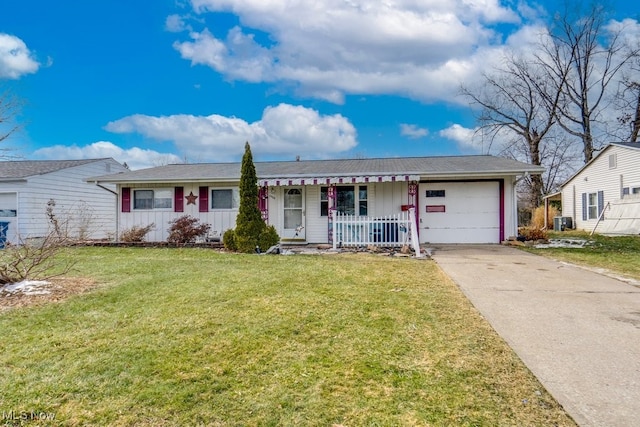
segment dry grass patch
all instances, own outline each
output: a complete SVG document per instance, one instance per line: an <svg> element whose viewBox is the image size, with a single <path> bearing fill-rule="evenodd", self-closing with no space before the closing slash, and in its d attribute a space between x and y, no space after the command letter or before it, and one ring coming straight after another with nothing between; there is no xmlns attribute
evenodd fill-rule
<svg viewBox="0 0 640 427"><path fill-rule="evenodd" d="M70 277L55 277L47 280L48 284L39 287L41 293L36 294L20 292L7 292L0 288L0 312L13 308L38 306L49 303L63 301L72 296L87 292L96 288L97 284L95 280L90 278Z"/></svg>

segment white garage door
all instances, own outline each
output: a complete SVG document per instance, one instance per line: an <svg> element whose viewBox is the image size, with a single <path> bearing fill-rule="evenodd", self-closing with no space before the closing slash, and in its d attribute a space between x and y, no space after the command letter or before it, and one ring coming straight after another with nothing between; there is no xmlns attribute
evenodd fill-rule
<svg viewBox="0 0 640 427"><path fill-rule="evenodd" d="M419 215L421 243L500 243L500 205L499 182L466 182L424 183L419 185L419 200L421 208Z"/></svg>

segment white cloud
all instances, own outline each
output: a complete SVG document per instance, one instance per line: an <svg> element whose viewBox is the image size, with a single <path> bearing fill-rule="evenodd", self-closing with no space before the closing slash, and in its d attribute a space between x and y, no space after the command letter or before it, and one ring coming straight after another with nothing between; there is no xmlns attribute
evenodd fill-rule
<svg viewBox="0 0 640 427"><path fill-rule="evenodd" d="M108 141L100 141L84 146L80 146L74 145L70 146L58 145L39 149L34 152L34 158L45 159L83 159L104 158L111 157L121 163L126 163L132 169L139 169L173 163L182 163L181 159L174 154L157 152L152 150L136 148L127 149L123 149Z"/></svg>
<svg viewBox="0 0 640 427"><path fill-rule="evenodd" d="M176 42L173 47L186 59L196 64L209 66L231 80L277 83L295 88L299 95L320 98L340 104L346 94L398 94L421 100L449 99L457 90L460 80L471 75L466 69L457 65L483 47L490 46L497 38L491 24L515 24L519 19L515 12L502 6L498 0L399 0L392 2L321 0L313 2L277 0L192 0L193 10L205 17L207 13L232 13L238 16L241 26L233 28L226 34L215 34L208 28L189 32L189 39ZM267 35L267 41L260 41L253 33L254 29Z"/></svg>
<svg viewBox="0 0 640 427"><path fill-rule="evenodd" d="M245 141L250 142L254 155L273 156L295 158L296 154L308 158L325 158L351 149L357 145L356 131L353 125L341 115L321 115L315 110L299 106L281 104L274 107L267 107L263 112L261 120L251 123L241 119L216 115L205 116L179 115L156 117L137 114L108 123L105 129L117 133L138 133L150 139L173 142L178 150L190 161L227 161L236 159L243 154Z"/></svg>
<svg viewBox="0 0 640 427"><path fill-rule="evenodd" d="M429 132L426 128L421 128L414 124L400 124L400 132L402 136L405 136L411 139L418 139L427 136Z"/></svg>
<svg viewBox="0 0 640 427"><path fill-rule="evenodd" d="M455 142L463 150L472 149L484 152L482 145L482 138L478 136L477 129L472 129L466 128L458 124L454 124L449 127L438 132L439 135Z"/></svg>
<svg viewBox="0 0 640 427"><path fill-rule="evenodd" d="M185 22L185 18L176 14L174 14L167 17L165 21L165 29L170 32L181 32L192 28Z"/></svg>
<svg viewBox="0 0 640 427"><path fill-rule="evenodd" d="M25 43L18 37L0 32L0 79L6 78L11 79L18 79L23 75L37 72L41 65L35 60L34 56Z"/></svg>

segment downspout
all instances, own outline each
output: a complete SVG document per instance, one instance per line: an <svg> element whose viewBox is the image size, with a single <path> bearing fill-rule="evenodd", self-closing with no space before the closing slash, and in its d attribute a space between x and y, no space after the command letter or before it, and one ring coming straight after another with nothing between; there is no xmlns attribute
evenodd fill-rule
<svg viewBox="0 0 640 427"><path fill-rule="evenodd" d="M95 181L95 185L113 194L116 200L115 201L115 211L116 209L115 216L115 242L118 243L119 241L119 211L118 200L119 202L118 195L119 195L118 191L114 191L102 185L97 181ZM119 188L119 184L117 184L117 188Z"/></svg>
<svg viewBox="0 0 640 427"><path fill-rule="evenodd" d="M118 195L118 193L102 185L97 182L96 181L96 186L97 186L111 193L116 196Z"/></svg>

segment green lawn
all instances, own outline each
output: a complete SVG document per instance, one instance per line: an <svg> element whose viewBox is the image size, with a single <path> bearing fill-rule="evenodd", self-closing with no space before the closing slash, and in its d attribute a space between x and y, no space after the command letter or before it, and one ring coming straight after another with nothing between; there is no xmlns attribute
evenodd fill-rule
<svg viewBox="0 0 640 427"><path fill-rule="evenodd" d="M69 253L77 262L75 276L95 278L101 286L89 293L44 306L12 309L0 314L0 329L3 334L0 356L0 409L5 415L38 412L55 413L56 421L1 420L8 425L24 425L255 426L518 426L575 425L446 276L430 261L364 254L272 256L226 254L204 249L76 248Z"/></svg>
<svg viewBox="0 0 640 427"><path fill-rule="evenodd" d="M580 231L550 232L550 239L583 239L590 242L583 248L558 248L536 249L526 249L532 252L560 260L590 267L604 268L616 273L640 280L640 236L606 236L595 234L591 236L586 232Z"/></svg>

